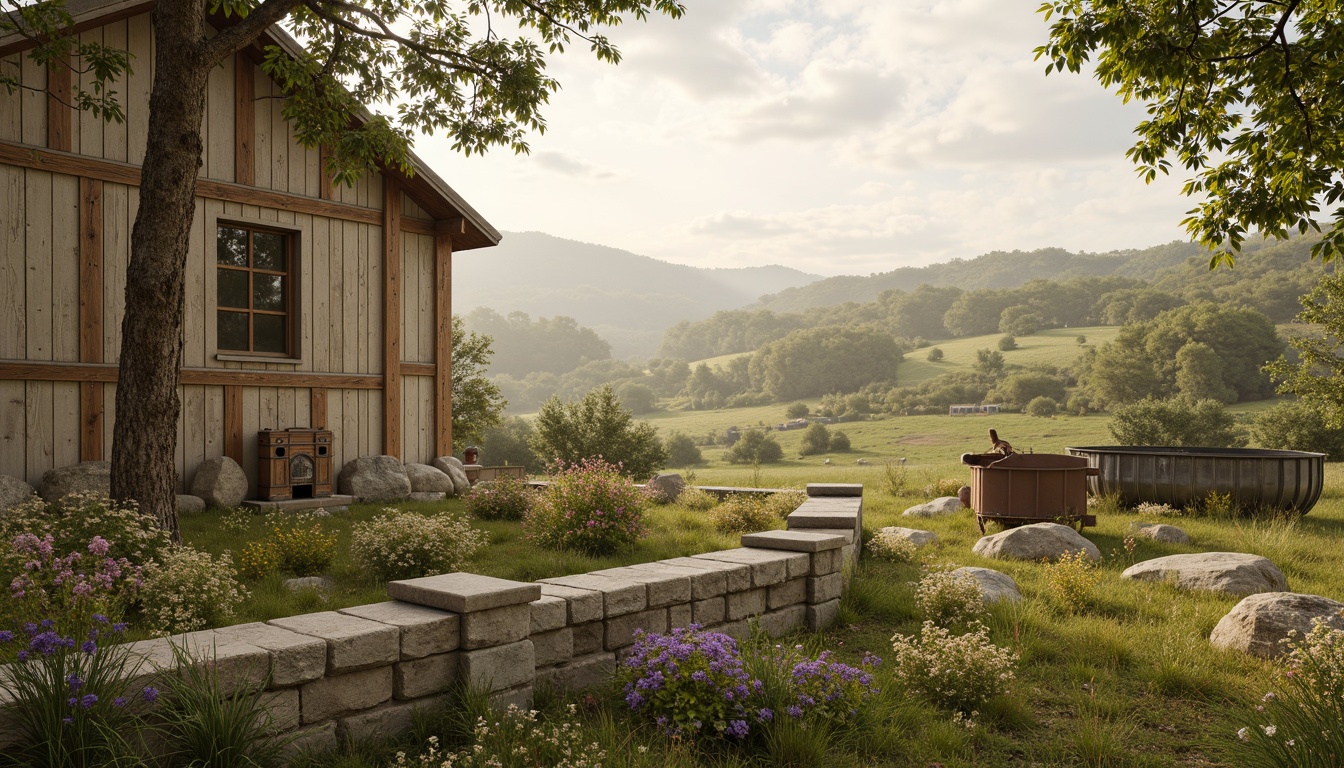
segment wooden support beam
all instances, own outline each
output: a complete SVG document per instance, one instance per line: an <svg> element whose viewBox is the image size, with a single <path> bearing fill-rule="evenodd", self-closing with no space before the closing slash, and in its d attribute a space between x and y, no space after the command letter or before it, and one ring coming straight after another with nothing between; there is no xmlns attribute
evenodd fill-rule
<svg viewBox="0 0 1344 768"><path fill-rule="evenodd" d="M68 55L63 55L47 64L47 145L50 149L68 152L72 150L73 119L72 98L72 73Z"/></svg>
<svg viewBox="0 0 1344 768"><path fill-rule="evenodd" d="M436 456L451 456L453 452L452 416L453 412L452 391L452 236L445 234L435 236L435 334L435 436Z"/></svg>
<svg viewBox="0 0 1344 768"><path fill-rule="evenodd" d="M235 56L235 103L234 118L235 150L234 154L235 162L234 182L238 184L250 186L254 184L255 164L254 154L255 140L255 128L254 115L255 93L254 67L249 58L241 53Z"/></svg>
<svg viewBox="0 0 1344 768"><path fill-rule="evenodd" d="M80 325L79 356L81 363L103 363L104 322L103 309L103 181L80 178L79 301L79 321ZM103 460L104 426L104 384L99 382L85 382L80 384L80 451L81 461Z"/></svg>
<svg viewBox="0 0 1344 768"><path fill-rule="evenodd" d="M332 150L325 144L320 145L319 160L319 178L320 182L319 193L320 198L328 200L333 199L333 188L332 177L327 168L329 160L332 155Z"/></svg>
<svg viewBox="0 0 1344 768"><path fill-rule="evenodd" d="M328 389L319 387L310 388L310 427L316 429L326 429L328 420Z"/></svg>
<svg viewBox="0 0 1344 768"><path fill-rule="evenodd" d="M383 243L383 353L384 454L400 458L402 454L401 300L402 282L401 195L400 184L390 177L385 177L384 182L382 233Z"/></svg>
<svg viewBox="0 0 1344 768"><path fill-rule="evenodd" d="M243 386L225 386L224 421L225 431L224 454L241 465L244 459L243 424Z"/></svg>
<svg viewBox="0 0 1344 768"><path fill-rule="evenodd" d="M274 371L262 371L210 368L183 368L181 372L181 385L278 387L287 388L317 388L377 390L383 387L383 377L376 375ZM112 363L79 363L0 360L0 381L17 380L116 383L118 374L117 364ZM432 375L432 371L425 370L421 375Z"/></svg>

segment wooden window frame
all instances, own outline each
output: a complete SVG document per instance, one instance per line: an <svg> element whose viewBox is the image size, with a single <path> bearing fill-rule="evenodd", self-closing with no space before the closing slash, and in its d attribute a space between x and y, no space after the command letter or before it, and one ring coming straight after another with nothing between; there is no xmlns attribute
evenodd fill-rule
<svg viewBox="0 0 1344 768"><path fill-rule="evenodd" d="M296 362L299 358L297 332L300 319L298 281L301 273L299 267L301 232L265 223L228 219L221 217L213 222L214 243L212 268L216 277L213 281L213 321L217 326L220 313L229 312L248 315L248 350L226 349L221 346L217 334L215 340L216 358L222 360L281 362ZM253 234L258 232L277 235L284 239L287 271L260 269L252 266ZM254 318L256 314L285 317L285 350L281 352L255 351ZM279 275L284 278L284 311L260 310L251 306L254 300L253 281L254 274ZM248 275L248 305L247 309L221 306L219 302L219 282L217 277L220 270L243 272ZM219 263L218 251L220 230L225 228L242 230L248 232L248 266L242 267Z"/></svg>

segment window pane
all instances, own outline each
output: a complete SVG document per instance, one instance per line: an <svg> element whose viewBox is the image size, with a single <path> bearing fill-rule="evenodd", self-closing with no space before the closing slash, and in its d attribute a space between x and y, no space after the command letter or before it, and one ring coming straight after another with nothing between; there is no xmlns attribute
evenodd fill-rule
<svg viewBox="0 0 1344 768"><path fill-rule="evenodd" d="M218 230L217 245L217 263L244 267L248 266L247 255L247 231L239 228L220 226Z"/></svg>
<svg viewBox="0 0 1344 768"><path fill-rule="evenodd" d="M249 308L248 299L248 272L221 268L218 271L218 306L245 309Z"/></svg>
<svg viewBox="0 0 1344 768"><path fill-rule="evenodd" d="M285 300L284 291L285 277L260 273L253 273L253 309L273 311L285 311Z"/></svg>
<svg viewBox="0 0 1344 768"><path fill-rule="evenodd" d="M249 350L247 338L248 315L244 313L225 311L218 311L217 316L217 345L219 349L245 351Z"/></svg>
<svg viewBox="0 0 1344 768"><path fill-rule="evenodd" d="M280 234L264 232L253 232L253 268L275 271L287 271L285 254L286 238Z"/></svg>
<svg viewBox="0 0 1344 768"><path fill-rule="evenodd" d="M253 316L254 330L254 351L264 352L287 353L286 324L285 316L256 314Z"/></svg>

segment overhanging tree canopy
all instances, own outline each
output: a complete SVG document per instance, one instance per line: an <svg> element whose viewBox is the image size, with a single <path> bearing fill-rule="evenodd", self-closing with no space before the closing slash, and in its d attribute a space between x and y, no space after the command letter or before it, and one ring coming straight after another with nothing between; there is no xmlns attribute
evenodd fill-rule
<svg viewBox="0 0 1344 768"><path fill-rule="evenodd" d="M112 458L112 493L119 499L134 499L177 537L174 463L178 414L185 269L197 173L202 157L201 130L208 72L223 60L253 44L281 22L302 41L303 51L267 44L263 67L286 91L284 115L303 144L333 148L329 172L344 183L379 165L410 174L410 139L416 131L450 135L455 149L469 154L500 145L525 153L527 132L545 130L540 110L558 85L546 72L546 57L580 41L600 60L619 62L619 53L601 31L628 17L643 19L655 12L678 18L685 10L677 0L264 0L162 0L154 5L155 66L150 96L147 145L127 272L126 313L123 325ZM46 66L67 66L67 60L92 74L91 85L73 94L73 104L110 120L122 116L111 84L131 65L125 52L93 44L81 45L61 0L0 0L0 35L20 33L34 41L28 55ZM15 73L0 71L0 87L21 88ZM367 114L366 105L397 104L385 114Z"/></svg>
<svg viewBox="0 0 1344 768"><path fill-rule="evenodd" d="M1212 257L1211 266L1231 260L1246 236L1256 231L1277 238L1321 228L1325 234L1312 253L1328 262L1344 249L1344 209L1335 208L1320 222L1321 208L1337 205L1344 197L1344 146L1341 142L1344 106L1344 11L1338 3L1300 0L1147 0L1050 0L1039 8L1047 21L1053 19L1049 41L1035 52L1048 62L1046 71L1078 71L1094 61L1096 79L1125 99L1147 103L1149 117L1137 126L1138 141L1126 152L1146 181L1171 171L1173 159L1192 175L1182 193L1201 200L1183 223L1194 237L1211 248L1225 248Z"/></svg>

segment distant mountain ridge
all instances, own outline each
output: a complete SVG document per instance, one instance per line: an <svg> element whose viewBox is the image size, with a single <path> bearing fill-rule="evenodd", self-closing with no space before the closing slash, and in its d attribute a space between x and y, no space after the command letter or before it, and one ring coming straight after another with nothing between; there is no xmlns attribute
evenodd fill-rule
<svg viewBox="0 0 1344 768"><path fill-rule="evenodd" d="M461 254L454 259L454 312L463 315L478 307L488 307L504 315L519 310L535 317L569 316L611 342L614 356L651 355L658 345L665 329L682 320L701 320L717 311L749 305L763 296L814 282L821 277L780 265L740 268L707 269L669 263L615 248L560 238L537 232L507 233L498 247Z"/></svg>
<svg viewBox="0 0 1344 768"><path fill-rule="evenodd" d="M949 262L920 267L906 267L867 276L840 276L825 278L803 286L792 287L762 298L750 309L767 309L777 312L795 312L852 301L860 303L873 301L884 291L894 289L909 292L923 284L941 287L953 286L968 290L984 288L1016 288L1033 279L1067 280L1074 277L1115 275L1150 280L1159 272L1183 265L1194 256L1207 257L1207 249L1195 243L1176 241L1145 249L1122 250L1105 253L1074 253L1058 248L1047 248L1034 251L994 251L972 259L955 259Z"/></svg>

